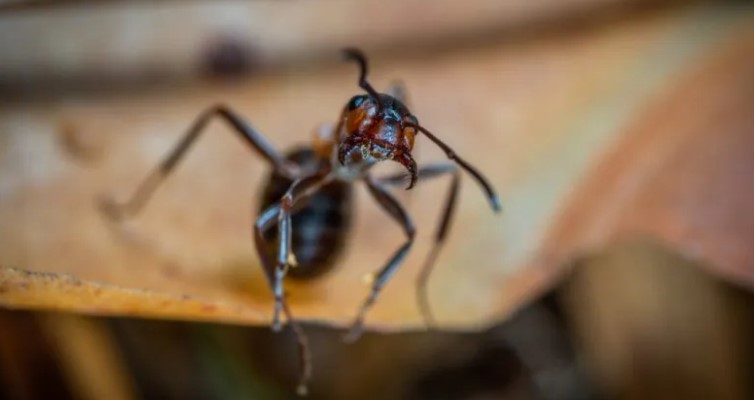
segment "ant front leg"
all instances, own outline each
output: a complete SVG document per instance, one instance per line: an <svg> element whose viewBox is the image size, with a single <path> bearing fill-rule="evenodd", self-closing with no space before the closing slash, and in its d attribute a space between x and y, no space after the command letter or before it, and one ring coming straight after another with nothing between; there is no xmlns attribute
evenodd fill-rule
<svg viewBox="0 0 754 400"><path fill-rule="evenodd" d="M298 390L299 394L305 394L308 381L311 375L311 361L308 340L302 329L293 316L285 298L283 283L286 274L291 253L291 239L292 231L291 216L298 202L314 193L331 180L329 176L317 176L294 180L280 201L264 210L258 218L255 224L254 240L258 255L263 264L264 272L275 298L272 327L273 331L279 331L281 327L279 314L283 312L297 339L301 369L301 375ZM263 234L277 222L279 238L278 242L277 261L271 260L267 251L267 243Z"/></svg>
<svg viewBox="0 0 754 400"><path fill-rule="evenodd" d="M272 290L275 295L275 308L272 327L273 331L280 331L280 325L278 315L281 309L296 338L299 359L300 377L297 391L301 394L306 394L307 390L307 385L311 375L311 357L308 340L307 336L292 314L281 289L279 298L275 280L280 279L282 289L282 281L284 274L278 277L278 274L272 275L276 264L268 257L266 250L266 244L263 233L275 220L281 209L280 204L276 204L265 210L259 217L255 225L255 242L258 255L263 265L264 273Z"/></svg>
<svg viewBox="0 0 754 400"><path fill-rule="evenodd" d="M279 313L284 308L285 298L283 290L283 281L287 272L293 254L291 250L292 226L291 217L295 206L303 199L310 196L333 179L330 175L316 175L296 180L291 184L279 202L270 206L261 213L255 224L255 246L260 258L263 262L266 274L275 298L275 306L272 326L275 331L280 329ZM275 262L269 259L267 252L267 242L264 236L265 232L272 227L277 222L278 234L278 244Z"/></svg>
<svg viewBox="0 0 754 400"><path fill-rule="evenodd" d="M159 185L173 170L202 132L212 117L217 116L225 120L244 141L250 147L270 163L275 170L292 179L298 175L298 167L288 161L281 155L250 125L234 112L225 106L217 105L203 112L195 121L183 137L163 160L138 187L130 199L124 203L106 202L101 205L104 213L114 219L133 216L141 210Z"/></svg>
<svg viewBox="0 0 754 400"><path fill-rule="evenodd" d="M458 168L454 164L446 163L442 163L420 168L418 172L418 182L450 174L452 178L440 221L435 234L433 246L425 262L420 271L416 286L417 301L421 313L424 320L428 327L433 327L435 322L428 297L428 284L429 278L435 264L437 257L448 234L452 217L456 207L458 194L460 186L460 176ZM401 174L383 178L379 181L392 185L402 185L405 179L405 174Z"/></svg>
<svg viewBox="0 0 754 400"><path fill-rule="evenodd" d="M393 256L383 268L375 275L370 294L361 307L351 327L350 332L346 335L345 340L352 343L362 335L364 320L367 312L376 301L379 294L382 289L398 269L407 254L413 243L415 235L415 230L413 222L404 209L392 195L377 182L367 177L366 181L369 191L382 208L397 222L401 225L407 237L406 242L395 252Z"/></svg>

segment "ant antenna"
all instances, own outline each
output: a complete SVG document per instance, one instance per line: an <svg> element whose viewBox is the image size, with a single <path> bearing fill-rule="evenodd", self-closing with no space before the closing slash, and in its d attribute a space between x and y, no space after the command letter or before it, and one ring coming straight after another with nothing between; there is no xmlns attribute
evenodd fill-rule
<svg viewBox="0 0 754 400"><path fill-rule="evenodd" d="M355 48L347 48L343 50L344 56L346 60L353 60L359 64L360 68L359 86L365 90L370 96L374 98L378 105L381 107L381 103L379 95L375 89L370 85L366 79L368 72L368 66L366 58L362 52Z"/></svg>
<svg viewBox="0 0 754 400"><path fill-rule="evenodd" d="M445 152L448 158L454 161L475 179L486 193L490 205L495 212L501 211L502 207L498 196L490 184L482 174L455 153L450 147L421 125L410 123L406 123L407 126L412 127L421 132Z"/></svg>

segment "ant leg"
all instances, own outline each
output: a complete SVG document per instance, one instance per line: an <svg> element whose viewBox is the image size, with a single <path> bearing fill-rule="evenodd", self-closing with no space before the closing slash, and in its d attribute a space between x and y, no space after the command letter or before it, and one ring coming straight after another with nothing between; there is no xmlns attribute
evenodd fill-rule
<svg viewBox="0 0 754 400"><path fill-rule="evenodd" d="M291 225L291 215L298 201L311 195L331 180L329 176L314 176L295 180L286 192L281 201L269 207L261 213L255 224L254 242L258 255L263 264L264 273L275 297L275 307L273 317L272 330L277 331L281 330L279 315L282 310L297 339L301 372L298 388L299 394L305 394L308 382L311 375L311 359L307 337L293 316L286 301L283 286L283 281L287 271L290 251ZM264 237L264 232L272 227L274 222L278 223L279 241L277 263L272 261L267 252L267 243Z"/></svg>
<svg viewBox="0 0 754 400"><path fill-rule="evenodd" d="M428 297L428 280L435 264L436 259L441 249L449 230L451 219L454 213L457 202L457 197L460 186L460 176L458 168L454 164L444 163L420 168L418 172L418 182L451 173L452 179L440 222L435 233L434 244L425 262L420 271L416 285L417 303L423 318L428 327L432 328L435 324L435 319L431 310L431 306ZM405 178L404 174L395 175L383 178L380 181L390 184L402 184Z"/></svg>
<svg viewBox="0 0 754 400"><path fill-rule="evenodd" d="M282 311L296 338L299 361L300 375L297 391L301 394L305 394L307 389L307 384L311 376L311 357L308 338L299 324L294 318L283 295L278 303L276 296L276 315L278 311L277 304L279 304ZM261 214L255 225L255 233L254 237L257 252L260 259L262 261L264 273L273 292L275 292L275 278L272 274L274 270L275 266L273 262L269 257L266 250L266 242L263 235L265 228L271 226L276 216L280 211L280 205L277 204L270 207ZM273 330L280 331L279 322L273 322ZM277 321L277 316L273 318Z"/></svg>
<svg viewBox="0 0 754 400"><path fill-rule="evenodd" d="M376 181L367 178L366 182L369 190L372 195L382 208L396 221L400 223L407 237L406 242L395 252L393 256L388 262L375 276L370 295L363 303L351 327L350 332L346 335L345 340L349 342L353 342L361 336L363 329L363 325L365 316L370 307L374 304L381 290L398 269L413 243L415 235L415 229L412 221L403 208L391 194Z"/></svg>
<svg viewBox="0 0 754 400"><path fill-rule="evenodd" d="M291 216L295 206L301 199L309 196L331 181L331 176L314 175L296 180L291 184L279 202L270 206L261 213L255 224L255 245L260 257L263 261L270 285L275 297L275 306L272 325L273 330L278 331L280 327L279 314L283 307L284 300L283 281L287 272L291 255L291 243L292 231ZM275 264L270 260L267 253L267 242L264 237L264 233L274 225L277 221L278 239L277 258ZM268 275L274 272L274 276Z"/></svg>
<svg viewBox="0 0 754 400"><path fill-rule="evenodd" d="M218 105L204 111L195 121L180 141L153 171L143 180L129 200L124 203L107 202L102 204L102 208L106 215L114 219L133 216L141 210L158 186L170 173L203 131L212 117L218 116L225 120L246 143L266 160L278 171L290 178L295 177L298 173L298 168L283 157L250 125L234 112L225 106Z"/></svg>

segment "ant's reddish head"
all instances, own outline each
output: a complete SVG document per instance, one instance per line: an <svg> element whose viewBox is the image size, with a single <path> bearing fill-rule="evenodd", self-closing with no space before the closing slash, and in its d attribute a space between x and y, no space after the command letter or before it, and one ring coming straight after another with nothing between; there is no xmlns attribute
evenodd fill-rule
<svg viewBox="0 0 754 400"><path fill-rule="evenodd" d="M379 161L392 160L400 163L408 170L411 180L408 189L414 185L417 175L416 163L411 156L418 122L403 103L390 95L377 93L366 80L367 67L365 57L358 50L346 50L345 56L358 62L361 68L360 85L369 94L354 96L345 107L340 122L338 157L341 165L360 164L372 164Z"/></svg>

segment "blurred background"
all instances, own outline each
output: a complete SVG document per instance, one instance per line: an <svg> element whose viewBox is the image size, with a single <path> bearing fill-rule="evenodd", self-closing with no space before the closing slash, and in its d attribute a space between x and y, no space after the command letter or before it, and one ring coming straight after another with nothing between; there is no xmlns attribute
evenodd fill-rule
<svg viewBox="0 0 754 400"><path fill-rule="evenodd" d="M291 308L302 319L311 343L314 369L309 399L754 399L754 246L754 7L747 2L607 0L338 2L32 1L0 1L0 309L0 398L17 399L275 399L294 398L298 369L292 333L269 331L272 302L251 245L250 231L267 169L216 122L138 218L121 225L106 222L96 210L98 198L126 198L199 113L218 102L238 110L280 150L308 142L320 124L334 122L348 98L359 92L355 66L341 62L340 48L356 45L370 55L372 84L381 91L395 81L406 85L409 106L422 122L487 174L504 201L503 215L493 215L472 180L464 181L456 222L430 282L429 296L439 323L436 330L427 330L416 307L414 282L430 243L447 183L427 183L408 193L396 192L419 226L417 245L368 318L369 332L355 344L344 344L342 334L369 289L360 283L400 245L401 229L384 225L384 216L359 186L347 248L331 272L313 281L288 282ZM415 154L420 164L443 159L443 154L419 138Z"/></svg>

